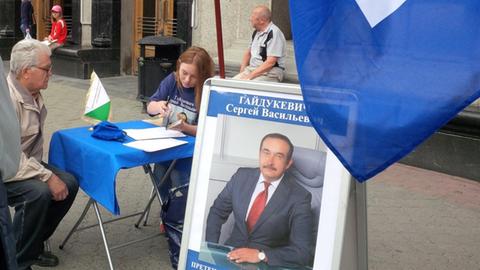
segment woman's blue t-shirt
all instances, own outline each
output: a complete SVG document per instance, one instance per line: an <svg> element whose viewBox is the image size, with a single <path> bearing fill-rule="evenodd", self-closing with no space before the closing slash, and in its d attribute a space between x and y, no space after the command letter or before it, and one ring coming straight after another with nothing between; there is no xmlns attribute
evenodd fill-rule
<svg viewBox="0 0 480 270"><path fill-rule="evenodd" d="M163 79L156 91L150 98L150 101L156 101L167 100L173 112L169 116L168 123L172 123L178 120L179 114L185 114L187 118L187 123L195 125L197 124L198 116L195 106L195 95L194 88L180 88L177 86L175 73L173 72Z"/></svg>

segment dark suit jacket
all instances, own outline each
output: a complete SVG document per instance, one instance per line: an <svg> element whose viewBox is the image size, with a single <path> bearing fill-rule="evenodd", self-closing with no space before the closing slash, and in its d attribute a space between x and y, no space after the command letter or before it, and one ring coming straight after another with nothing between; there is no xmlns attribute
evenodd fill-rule
<svg viewBox="0 0 480 270"><path fill-rule="evenodd" d="M248 233L245 218L251 198L261 171L257 168L240 168L233 176L219 195L210 209L207 221L206 236L206 241L217 243L220 236L221 227L227 220L232 211L234 215L235 224L231 235L225 244L235 247L248 247L263 250L267 256L269 265L284 266L304 266L310 263L312 251L312 227L311 194L297 183L295 178L291 175L286 173L250 234Z"/></svg>

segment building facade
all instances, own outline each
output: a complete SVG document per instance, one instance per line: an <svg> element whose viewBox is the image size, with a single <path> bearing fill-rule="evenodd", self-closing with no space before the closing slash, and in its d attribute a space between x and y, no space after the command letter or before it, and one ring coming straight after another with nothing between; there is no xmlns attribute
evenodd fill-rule
<svg viewBox="0 0 480 270"><path fill-rule="evenodd" d="M123 74L136 74L139 51L138 41L145 36L158 35L174 35L191 44L191 28L190 24L192 0L66 0L32 0L34 10L36 37L41 40L48 35L51 26L50 17L50 10L52 6L57 4L62 6L64 13L64 18L68 27L67 45L55 51L52 57L57 67L53 73L74 77L87 78L93 68L101 76L113 76ZM20 8L21 0L0 0L0 53L3 59L9 59L11 49L15 43L24 38L20 29Z"/></svg>
<svg viewBox="0 0 480 270"><path fill-rule="evenodd" d="M137 42L143 37L159 35L174 36L186 41L187 46L193 44L206 48L215 58L217 54L217 45L215 22L214 1L186 0L33 0L36 36L40 40L48 35L50 28L50 8L57 3L63 7L65 20L68 27L68 44L53 54L58 68L53 71L63 75L86 78L93 68L102 76L112 76L122 74L137 74L140 49ZM288 41L286 80L297 81L296 70L293 57L293 50L288 9L288 0L250 1L238 0L221 1L223 37L227 75L234 75L238 70L242 56L247 47L253 31L249 23L250 11L257 5L262 4L272 8L273 20L283 31ZM15 43L23 38L20 28L20 8L21 0L0 0L0 53L3 59L8 59L11 48ZM147 56L153 52L155 48L147 48Z"/></svg>

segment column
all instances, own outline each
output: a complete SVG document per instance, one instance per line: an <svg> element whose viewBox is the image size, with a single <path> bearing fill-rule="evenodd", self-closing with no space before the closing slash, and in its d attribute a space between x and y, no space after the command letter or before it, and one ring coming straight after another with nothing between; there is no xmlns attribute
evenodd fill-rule
<svg viewBox="0 0 480 270"><path fill-rule="evenodd" d="M92 34L92 45L95 47L103 47L120 48L120 11L121 5L120 0L91 0L92 2L91 30Z"/></svg>
<svg viewBox="0 0 480 270"><path fill-rule="evenodd" d="M91 30L92 12L92 0L83 0L81 1L80 10L80 19L82 35L81 40L81 45L84 46L91 46L92 36Z"/></svg>
<svg viewBox="0 0 480 270"><path fill-rule="evenodd" d="M187 43L186 48L191 47L192 35L191 21L192 7L192 0L175 0L175 6L177 18L177 32L176 36L183 40Z"/></svg>
<svg viewBox="0 0 480 270"><path fill-rule="evenodd" d="M23 35L20 29L20 0L0 0L0 55L3 60L10 60L10 55L11 49L15 43L19 40L23 39Z"/></svg>

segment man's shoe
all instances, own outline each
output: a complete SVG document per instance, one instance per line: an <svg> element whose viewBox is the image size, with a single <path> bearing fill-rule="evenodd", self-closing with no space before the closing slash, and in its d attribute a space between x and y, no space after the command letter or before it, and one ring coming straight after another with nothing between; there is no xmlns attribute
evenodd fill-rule
<svg viewBox="0 0 480 270"><path fill-rule="evenodd" d="M34 264L42 267L54 267L58 265L59 264L59 260L58 257L51 253L52 252L46 251L48 252L44 252L41 254L39 256L36 260Z"/></svg>

